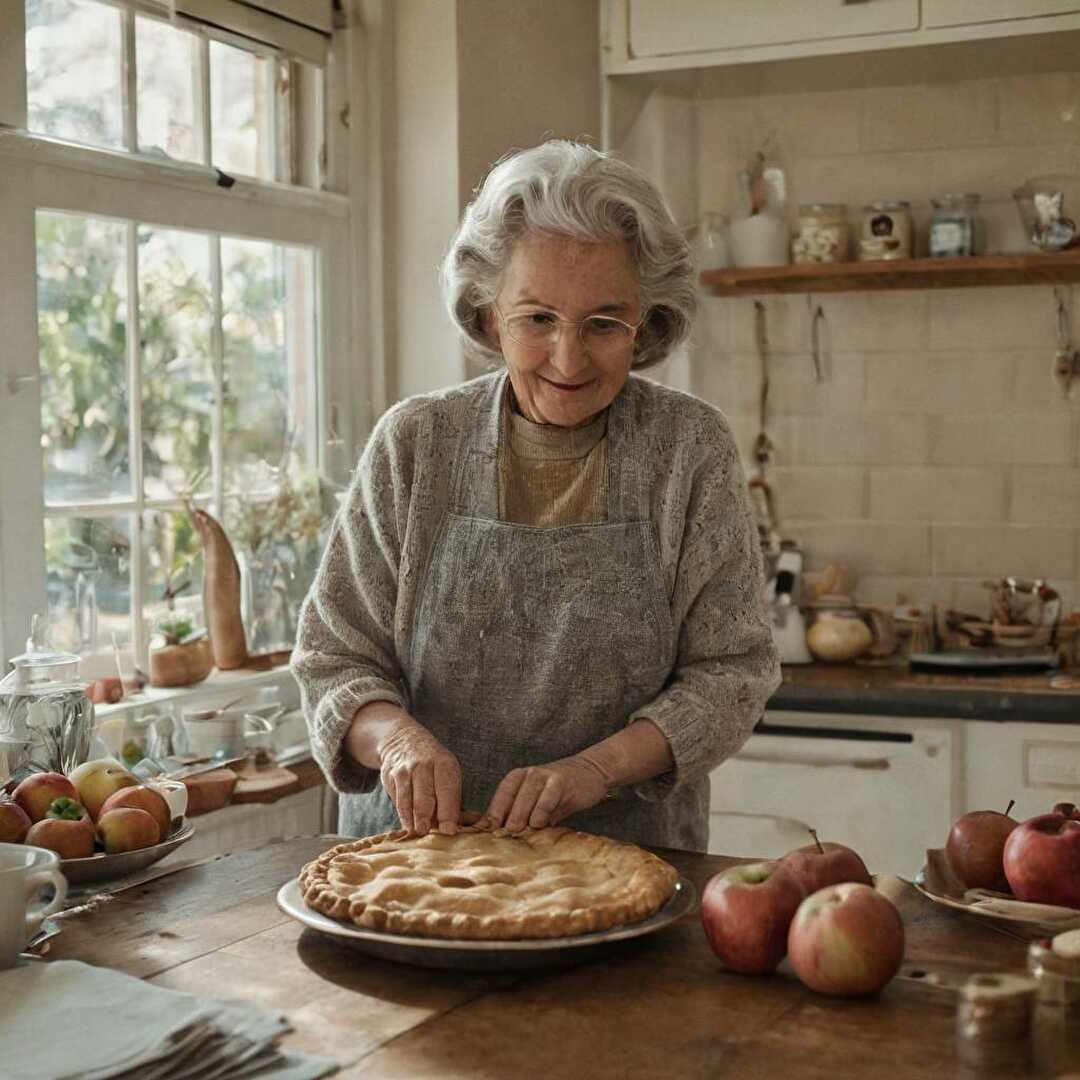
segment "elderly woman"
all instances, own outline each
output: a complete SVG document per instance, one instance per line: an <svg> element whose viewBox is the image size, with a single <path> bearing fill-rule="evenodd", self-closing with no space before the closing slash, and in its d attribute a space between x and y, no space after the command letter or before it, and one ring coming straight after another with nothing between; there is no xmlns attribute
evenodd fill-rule
<svg viewBox="0 0 1080 1080"><path fill-rule="evenodd" d="M340 828L355 836L397 828L454 832L462 811L477 811L510 831L559 823L638 843L703 850L707 842L708 772L741 746L778 681L778 662L762 607L760 555L734 440L722 414L701 401L631 374L661 361L688 336L697 297L688 247L651 182L628 165L584 145L556 140L501 160L466 211L442 268L446 304L467 345L502 362L499 370L459 386L402 401L382 416L366 447L301 617L293 668L302 690L315 756L342 797Z"/></svg>

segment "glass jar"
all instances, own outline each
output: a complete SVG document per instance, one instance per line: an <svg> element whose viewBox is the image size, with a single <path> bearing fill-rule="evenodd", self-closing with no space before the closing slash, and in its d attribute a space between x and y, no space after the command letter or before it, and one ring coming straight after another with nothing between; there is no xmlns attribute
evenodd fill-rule
<svg viewBox="0 0 1080 1080"><path fill-rule="evenodd" d="M849 230L846 205L840 204L802 204L799 209L798 230L792 242L792 262L797 263L833 263L847 260L849 241Z"/></svg>
<svg viewBox="0 0 1080 1080"><path fill-rule="evenodd" d="M728 268L731 264L727 235L729 222L727 216L719 212L704 212L699 231L696 253L699 271L703 271Z"/></svg>
<svg viewBox="0 0 1080 1080"><path fill-rule="evenodd" d="M980 198L978 194L950 193L931 200L933 210L929 233L930 257L954 257L975 255L978 247L979 220L977 214Z"/></svg>
<svg viewBox="0 0 1080 1080"><path fill-rule="evenodd" d="M858 258L862 261L908 259L912 253L912 224L910 204L904 201L870 203L861 210Z"/></svg>

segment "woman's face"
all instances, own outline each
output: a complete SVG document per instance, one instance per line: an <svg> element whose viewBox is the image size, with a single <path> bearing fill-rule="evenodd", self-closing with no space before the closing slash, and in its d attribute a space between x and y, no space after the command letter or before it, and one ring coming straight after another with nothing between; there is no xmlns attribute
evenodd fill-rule
<svg viewBox="0 0 1080 1080"><path fill-rule="evenodd" d="M630 246L622 242L586 243L567 238L530 234L520 240L503 275L496 303L504 318L526 313L551 313L574 323L589 315L608 315L635 326L641 320L640 301ZM489 309L485 317L486 332L502 351L520 410L532 422L570 428L583 424L607 407L625 385L633 359L633 341L608 356L590 356L575 325L560 324L560 333L550 344L540 347L522 345L508 334L495 311Z"/></svg>

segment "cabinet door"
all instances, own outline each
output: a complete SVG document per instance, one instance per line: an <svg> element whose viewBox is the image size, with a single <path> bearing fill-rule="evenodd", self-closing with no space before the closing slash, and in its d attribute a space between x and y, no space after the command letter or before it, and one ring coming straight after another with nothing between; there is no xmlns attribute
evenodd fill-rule
<svg viewBox="0 0 1080 1080"><path fill-rule="evenodd" d="M954 782L961 743L954 728L930 721L833 716L769 712L765 719L773 734L754 734L737 754L711 774L710 850L719 853L776 857L810 840L790 827L799 821L814 826L822 839L848 844L861 854L872 873L892 873L911 878L924 865L926 849L942 846L954 816ZM743 850L749 840L768 841L775 836L771 850Z"/></svg>
<svg viewBox="0 0 1080 1080"><path fill-rule="evenodd" d="M629 0L629 40L633 56L644 57L761 46L918 29L919 22L918 0L771 0L767 3L754 0Z"/></svg>
<svg viewBox="0 0 1080 1080"><path fill-rule="evenodd" d="M923 0L923 26L929 28L934 28L1054 15L1080 11L1080 2L1076 0Z"/></svg>

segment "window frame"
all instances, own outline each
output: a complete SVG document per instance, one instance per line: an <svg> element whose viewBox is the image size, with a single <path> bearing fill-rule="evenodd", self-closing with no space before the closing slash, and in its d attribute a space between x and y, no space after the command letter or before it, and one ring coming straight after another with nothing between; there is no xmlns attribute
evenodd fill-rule
<svg viewBox="0 0 1080 1080"><path fill-rule="evenodd" d="M35 215L39 209L116 219L154 227L189 230L306 247L315 250L317 369L315 373L317 468L339 481L346 479L351 460L342 461L341 444L350 458L383 404L372 392L384 384L361 338L363 305L351 285L357 268L355 234L369 222L353 220L357 202L345 193L240 177L229 188L219 185L217 172L209 166L161 159L134 151L99 148L30 133L26 129L25 0L0 0L0 24L10 29L0 36L0 236L5 237L0 275L0 425L4 457L0 458L0 663L21 651L31 616L45 604L44 501L37 322ZM332 39L325 90L331 110L348 101L352 29ZM334 163L356 161L357 149L347 126L325 122L327 156L336 186L344 190L347 172ZM348 343L362 342L355 356Z"/></svg>

